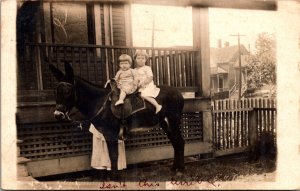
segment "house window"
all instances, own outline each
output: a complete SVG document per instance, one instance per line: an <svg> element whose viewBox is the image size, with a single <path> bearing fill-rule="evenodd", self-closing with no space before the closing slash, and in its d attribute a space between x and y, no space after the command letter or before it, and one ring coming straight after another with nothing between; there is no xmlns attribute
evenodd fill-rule
<svg viewBox="0 0 300 191"><path fill-rule="evenodd" d="M85 4L75 3L54 3L52 7L53 15L53 20L52 22L54 31L54 41L57 43L73 43L86 44L88 40L87 33L87 29L86 6L83 5Z"/></svg>
<svg viewBox="0 0 300 191"><path fill-rule="evenodd" d="M219 92L222 92L224 87L223 85L224 79L223 81L223 77L219 77L218 85L219 89Z"/></svg>
<svg viewBox="0 0 300 191"><path fill-rule="evenodd" d="M87 7L86 3L44 3L44 10L45 24L46 34L45 34L47 42L58 43L67 43L84 44L88 44L88 37L87 12Z"/></svg>

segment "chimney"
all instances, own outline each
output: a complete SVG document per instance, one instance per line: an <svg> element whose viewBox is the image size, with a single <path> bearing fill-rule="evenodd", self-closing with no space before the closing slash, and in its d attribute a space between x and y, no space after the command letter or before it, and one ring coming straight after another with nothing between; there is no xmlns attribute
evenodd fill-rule
<svg viewBox="0 0 300 191"><path fill-rule="evenodd" d="M224 44L225 47L229 47L229 42L227 40Z"/></svg>
<svg viewBox="0 0 300 191"><path fill-rule="evenodd" d="M218 39L218 45L217 43L218 47L217 45L218 48L222 48L222 40L220 39Z"/></svg>

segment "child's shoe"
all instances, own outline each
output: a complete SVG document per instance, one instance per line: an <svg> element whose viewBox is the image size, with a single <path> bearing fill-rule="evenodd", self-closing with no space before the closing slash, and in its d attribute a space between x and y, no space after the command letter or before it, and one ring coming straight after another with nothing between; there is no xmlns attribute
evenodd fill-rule
<svg viewBox="0 0 300 191"><path fill-rule="evenodd" d="M119 105L124 104L124 101L122 100L118 100L115 104L115 106Z"/></svg>
<svg viewBox="0 0 300 191"><path fill-rule="evenodd" d="M160 106L159 104L156 108L156 114L159 113L162 108L161 104Z"/></svg>

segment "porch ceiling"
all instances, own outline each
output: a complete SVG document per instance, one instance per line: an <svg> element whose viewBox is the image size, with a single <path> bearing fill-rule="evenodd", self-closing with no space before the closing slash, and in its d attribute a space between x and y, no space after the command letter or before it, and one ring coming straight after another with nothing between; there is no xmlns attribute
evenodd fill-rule
<svg viewBox="0 0 300 191"><path fill-rule="evenodd" d="M111 3L117 4L120 3L129 3L144 4L159 5L180 6L184 6L205 7L226 8L248 9L267 10L277 10L277 1L275 0L229 0L231 1L225 0L178 0L174 1L168 0L93 0L94 2ZM82 2L89 2L92 0L44 0L44 2L50 1L53 2L77 2L75 1Z"/></svg>

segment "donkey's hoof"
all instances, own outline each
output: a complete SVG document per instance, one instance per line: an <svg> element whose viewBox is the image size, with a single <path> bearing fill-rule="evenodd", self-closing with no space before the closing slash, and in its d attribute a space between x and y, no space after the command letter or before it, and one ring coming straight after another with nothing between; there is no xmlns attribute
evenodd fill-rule
<svg viewBox="0 0 300 191"><path fill-rule="evenodd" d="M110 177L110 181L117 181L121 180L121 175L117 173L112 173Z"/></svg>
<svg viewBox="0 0 300 191"><path fill-rule="evenodd" d="M171 169L172 172L176 172L177 171L177 167L172 166Z"/></svg>

